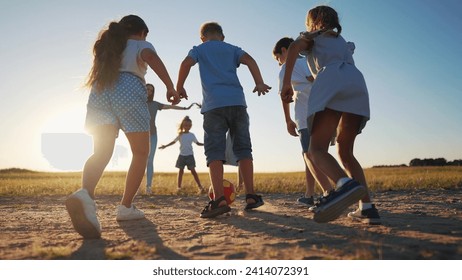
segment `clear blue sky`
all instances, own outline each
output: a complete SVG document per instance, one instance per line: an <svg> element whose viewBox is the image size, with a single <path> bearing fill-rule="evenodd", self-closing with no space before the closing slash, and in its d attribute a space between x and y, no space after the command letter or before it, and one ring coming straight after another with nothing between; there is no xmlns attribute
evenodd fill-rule
<svg viewBox="0 0 462 280"><path fill-rule="evenodd" d="M254 165L257 172L300 171L304 169L298 140L286 132L280 100L277 92L279 68L271 53L275 42L283 36L295 36L303 30L307 10L319 4L328 4L338 11L343 29L343 37L356 43L355 62L364 75L369 89L371 108L371 119L355 145L357 157L365 168L375 165L409 163L410 159L443 157L449 160L462 159L462 109L462 35L462 3L458 0L398 0L376 1L365 0L301 1L272 0L196 1L140 1L63 1L59 0L31 1L4 1L0 10L0 33L3 37L0 43L0 122L2 130L0 141L0 168L18 167L39 170L57 170L43 156L43 133L82 133L88 90L81 88L92 63L91 49L99 31L111 20L118 20L126 14L137 14L145 20L150 29L147 40L152 42L166 65L172 78L176 82L179 65L191 47L200 43L198 32L199 26L206 21L218 21L224 29L227 42L240 46L256 59L265 81L274 89L263 98L251 93L254 84L246 66L239 68L240 80L246 92L254 152ZM158 115L159 144L165 144L174 139L177 125L186 113L193 119L193 131L202 142L202 117L196 108L189 111L161 111ZM61 160L80 162L89 152L89 148L74 141L61 140L51 143ZM177 145L156 152L155 170L176 172L174 166L179 149ZM191 100L180 103L201 102L201 90L197 66L192 71L186 85ZM108 169L125 170L128 165L130 153L123 153L128 147L125 137L122 133L117 142L121 158L109 164ZM151 70L146 79L156 85L156 100L165 103L164 87ZM203 147L194 147L199 171L206 171Z"/></svg>

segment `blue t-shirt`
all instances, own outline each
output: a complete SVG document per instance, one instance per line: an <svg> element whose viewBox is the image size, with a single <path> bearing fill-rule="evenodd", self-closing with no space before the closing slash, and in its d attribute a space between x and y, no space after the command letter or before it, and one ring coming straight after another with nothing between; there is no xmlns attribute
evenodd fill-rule
<svg viewBox="0 0 462 280"><path fill-rule="evenodd" d="M212 40L213 41L207 41L191 49L188 54L196 63L199 63L199 69L201 80L203 97L201 113L204 113L213 109L230 106L246 106L246 103L243 89L237 76L237 69L240 64L240 60L245 51L238 47L225 42Z"/></svg>

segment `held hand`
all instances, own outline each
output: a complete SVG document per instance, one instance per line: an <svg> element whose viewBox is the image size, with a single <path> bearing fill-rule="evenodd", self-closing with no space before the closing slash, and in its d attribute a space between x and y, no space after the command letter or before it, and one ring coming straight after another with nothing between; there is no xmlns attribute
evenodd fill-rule
<svg viewBox="0 0 462 280"><path fill-rule="evenodd" d="M294 92L293 94L293 89L291 85L287 85L283 84L281 92L281 100L286 103L290 103L294 101L293 98Z"/></svg>
<svg viewBox="0 0 462 280"><path fill-rule="evenodd" d="M295 122L294 122L291 120L290 120L286 122L287 128L287 130L289 134L296 137L299 136L297 132L297 128Z"/></svg>
<svg viewBox="0 0 462 280"><path fill-rule="evenodd" d="M202 105L198 103L192 103L195 104L199 109L202 108Z"/></svg>
<svg viewBox="0 0 462 280"><path fill-rule="evenodd" d="M159 145L159 149L165 149L167 147L165 145L161 145L160 147Z"/></svg>
<svg viewBox="0 0 462 280"><path fill-rule="evenodd" d="M173 104L171 105L175 105L179 103L180 102L180 98L177 92L173 88L169 90L168 89L166 95L168 103L169 102Z"/></svg>
<svg viewBox="0 0 462 280"><path fill-rule="evenodd" d="M270 91L271 87L263 83L260 84L257 84L254 89L253 92L253 93L257 92L259 96L263 94L264 95Z"/></svg>
<svg viewBox="0 0 462 280"><path fill-rule="evenodd" d="M178 88L178 92L180 99L184 99L188 100L188 96L185 89L184 88L180 88L179 90Z"/></svg>

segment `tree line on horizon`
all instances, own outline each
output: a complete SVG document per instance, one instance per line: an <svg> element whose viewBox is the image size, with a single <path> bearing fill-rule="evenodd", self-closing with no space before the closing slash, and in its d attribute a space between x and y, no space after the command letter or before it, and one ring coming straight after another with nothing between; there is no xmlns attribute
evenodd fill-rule
<svg viewBox="0 0 462 280"><path fill-rule="evenodd" d="M409 165L404 164L388 165L375 165L371 167L373 168L396 167L409 167L430 166L462 166L462 159L455 160L451 161L448 161L444 158L426 158L422 159L417 158L410 160ZM38 172L36 171L27 169L19 168L7 168L5 169L0 169L0 174L9 173L23 173Z"/></svg>
<svg viewBox="0 0 462 280"><path fill-rule="evenodd" d="M384 167L405 167L410 166L408 167L429 166L462 166L462 161L461 159L450 161L448 161L444 158L426 158L422 159L416 158L414 159L410 160L409 165L404 164L394 165L379 165L373 166L373 168Z"/></svg>

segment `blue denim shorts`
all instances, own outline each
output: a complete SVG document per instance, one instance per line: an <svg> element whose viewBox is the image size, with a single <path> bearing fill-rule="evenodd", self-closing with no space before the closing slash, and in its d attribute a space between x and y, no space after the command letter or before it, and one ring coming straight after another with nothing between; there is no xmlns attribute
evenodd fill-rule
<svg viewBox="0 0 462 280"><path fill-rule="evenodd" d="M303 153L307 153L309 148L310 136L307 128L306 128L298 131Z"/></svg>
<svg viewBox="0 0 462 280"><path fill-rule="evenodd" d="M244 159L253 159L251 142L249 130L249 117L245 106L230 106L226 107L218 108L208 111L203 114L204 118L203 126L204 132L204 149L208 166L213 161L220 160L224 162L226 161L225 153L226 149L226 133L229 132L233 145L232 149L237 161Z"/></svg>
<svg viewBox="0 0 462 280"><path fill-rule="evenodd" d="M149 131L150 127L150 116L147 105L147 94L145 85L140 78L130 73L126 73L122 72L113 88L97 93L92 90L87 105L87 111L85 125L86 129L91 133L96 128L101 125L113 125L120 129L126 133L133 132L142 132Z"/></svg>

